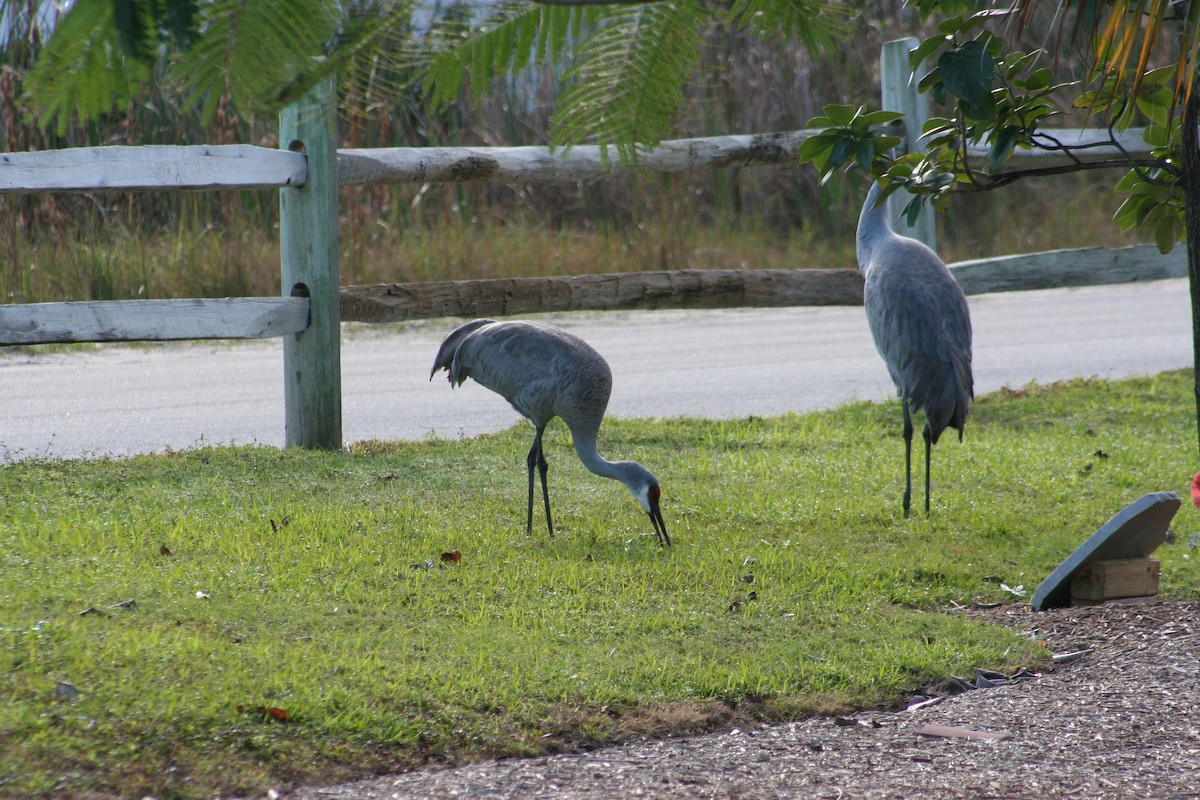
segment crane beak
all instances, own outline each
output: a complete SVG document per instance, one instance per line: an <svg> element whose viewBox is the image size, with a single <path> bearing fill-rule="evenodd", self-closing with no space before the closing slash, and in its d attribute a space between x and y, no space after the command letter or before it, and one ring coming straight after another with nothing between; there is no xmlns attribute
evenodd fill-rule
<svg viewBox="0 0 1200 800"><path fill-rule="evenodd" d="M648 515L654 527L655 533L660 542L663 546L670 546L671 542L666 529L657 500L655 499L652 503Z"/></svg>

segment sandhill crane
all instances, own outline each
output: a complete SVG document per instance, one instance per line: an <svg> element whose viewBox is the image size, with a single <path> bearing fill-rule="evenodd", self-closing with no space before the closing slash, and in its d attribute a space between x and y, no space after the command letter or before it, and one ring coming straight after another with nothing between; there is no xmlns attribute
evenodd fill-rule
<svg viewBox="0 0 1200 800"><path fill-rule="evenodd" d="M583 340L559 328L542 322L477 319L454 329L441 344L429 379L440 369L446 369L452 389L470 377L503 397L536 428L535 438L527 457L528 477L527 534L532 532L535 465L540 474L548 528L554 534L546 479L547 467L542 445L544 429L555 416L562 418L572 432L574 447L583 465L592 473L623 482L648 514L661 545L671 545L659 507L660 485L649 471L634 461L609 462L597 453L597 437L610 395L612 380L610 368L602 356Z"/></svg>
<svg viewBox="0 0 1200 800"><path fill-rule="evenodd" d="M912 413L924 410L926 421L923 433L925 444L925 512L929 512L930 472L930 448L948 426L959 431L960 442L973 392L971 361L971 324L965 295L939 256L922 242L898 235L891 228L884 203L878 203L883 188L877 181L870 189L861 211L856 237L858 262L864 277L864 299L867 319L876 345L897 388L903 406L906 480L902 507L907 518L911 503L911 475Z"/></svg>

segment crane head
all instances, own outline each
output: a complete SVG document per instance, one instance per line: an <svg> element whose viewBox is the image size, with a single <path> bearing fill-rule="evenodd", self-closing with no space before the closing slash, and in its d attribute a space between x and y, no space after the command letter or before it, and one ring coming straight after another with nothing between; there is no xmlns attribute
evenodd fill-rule
<svg viewBox="0 0 1200 800"><path fill-rule="evenodd" d="M656 535L661 543L665 546L670 546L671 543L661 514L660 505L661 490L659 485L647 471L649 482L634 490L634 494L645 512L650 518Z"/></svg>

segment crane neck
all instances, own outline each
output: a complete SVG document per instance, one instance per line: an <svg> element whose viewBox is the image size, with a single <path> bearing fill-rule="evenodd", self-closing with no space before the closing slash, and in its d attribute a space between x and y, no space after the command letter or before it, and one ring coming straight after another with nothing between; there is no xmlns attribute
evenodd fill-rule
<svg viewBox="0 0 1200 800"><path fill-rule="evenodd" d="M887 203L876 205L882 191L882 186L877 182L873 182L862 207L856 233L856 249L860 270L865 274L871 261L873 253L879 242L894 235L888 216Z"/></svg>
<svg viewBox="0 0 1200 800"><path fill-rule="evenodd" d="M626 482L626 475L619 462L611 462L604 458L598 453L597 444L597 432L572 430L574 448L580 460L589 471L600 476Z"/></svg>

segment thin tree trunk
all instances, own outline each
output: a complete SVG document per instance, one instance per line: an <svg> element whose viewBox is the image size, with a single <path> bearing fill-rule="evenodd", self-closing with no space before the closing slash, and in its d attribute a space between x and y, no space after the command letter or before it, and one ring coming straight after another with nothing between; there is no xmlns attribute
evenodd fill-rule
<svg viewBox="0 0 1200 800"><path fill-rule="evenodd" d="M1200 94L1194 94L1185 102L1182 125L1182 157L1186 239L1193 332L1194 376L1194 391L1196 402L1198 444L1200 444L1200 134L1197 130L1197 125L1200 121Z"/></svg>

